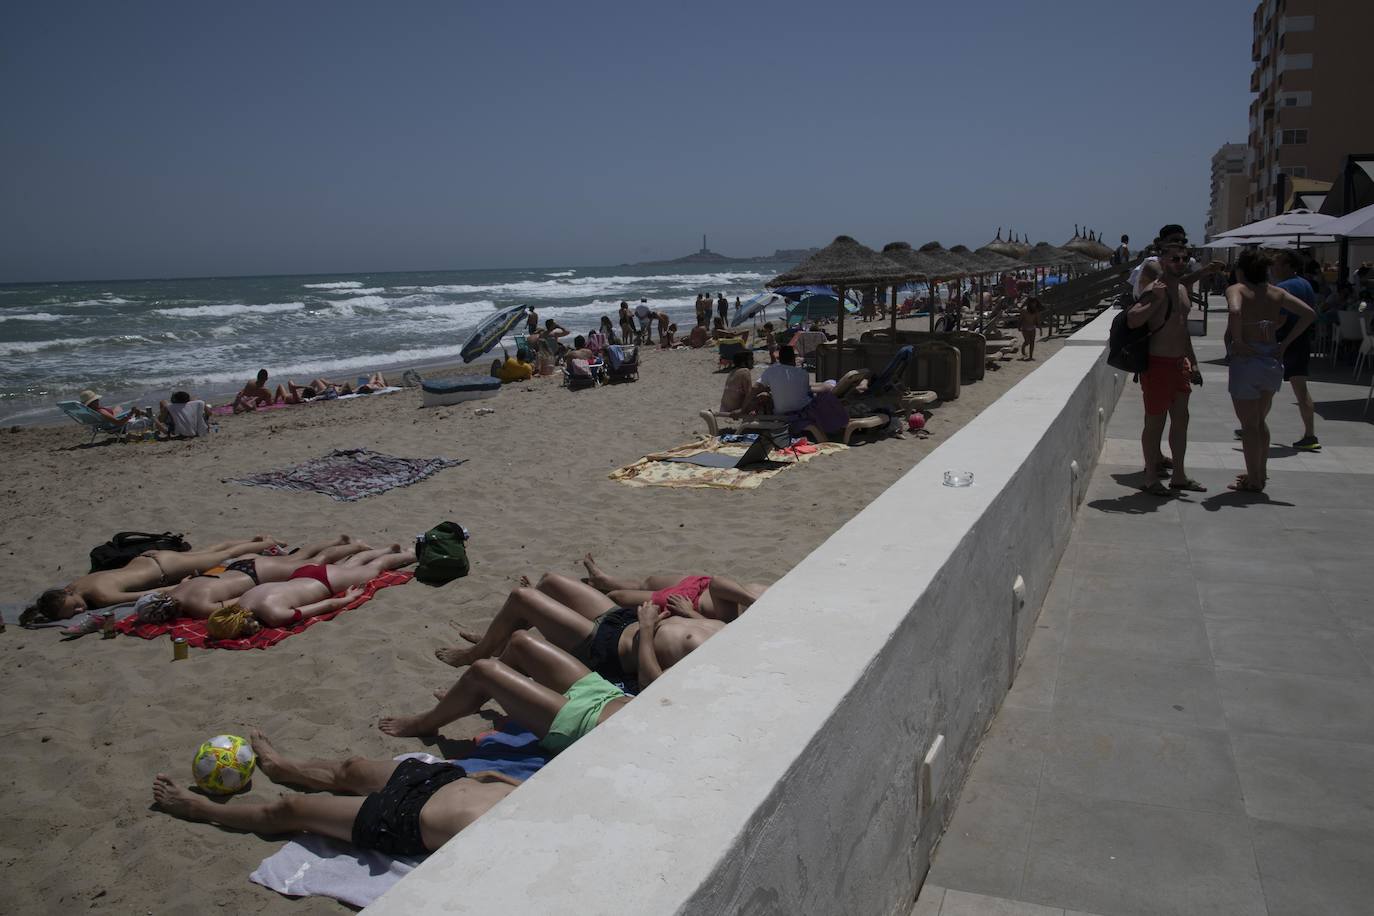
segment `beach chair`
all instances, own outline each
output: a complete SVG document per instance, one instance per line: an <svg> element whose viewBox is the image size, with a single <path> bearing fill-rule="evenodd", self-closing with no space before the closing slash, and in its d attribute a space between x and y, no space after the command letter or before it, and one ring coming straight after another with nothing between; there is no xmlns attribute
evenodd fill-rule
<svg viewBox="0 0 1374 916"><path fill-rule="evenodd" d="M576 390L597 386L606 382L606 369L604 360L596 359L583 365L584 361L580 360L572 360L570 364L566 364L562 367L563 375L563 385L570 390Z"/></svg>
<svg viewBox="0 0 1374 916"><path fill-rule="evenodd" d="M886 366L876 375L871 378L869 382L868 393L872 395L884 394L892 391L905 376L908 365L913 357L914 349L913 345L904 345L898 349Z"/></svg>
<svg viewBox="0 0 1374 916"><path fill-rule="evenodd" d="M57 407L66 415L79 424L91 430L90 445L101 434L110 435L123 440L127 434L126 425L115 421L103 414L74 401L57 402Z"/></svg>
<svg viewBox="0 0 1374 916"><path fill-rule="evenodd" d="M630 345L612 345L607 348L605 375L607 382L628 382L637 381L639 371L638 346Z"/></svg>

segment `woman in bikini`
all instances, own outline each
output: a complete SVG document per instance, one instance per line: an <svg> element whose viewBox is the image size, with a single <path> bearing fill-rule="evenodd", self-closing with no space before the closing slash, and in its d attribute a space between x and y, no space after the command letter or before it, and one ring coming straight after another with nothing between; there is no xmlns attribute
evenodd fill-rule
<svg viewBox="0 0 1374 916"><path fill-rule="evenodd" d="M290 626L309 618L338 610L355 599L365 584L383 572L412 564L417 560L413 550L402 550L398 544L384 549L368 550L353 554L340 563L302 565L293 571L285 581L263 583L248 590L237 601L225 609L231 613L240 610L249 614L262 624L275 627ZM220 638L246 635L254 629L250 626L241 632Z"/></svg>
<svg viewBox="0 0 1374 916"><path fill-rule="evenodd" d="M230 559L252 553L259 553L281 544L270 536L260 535L250 539L222 542L200 550L183 552L164 550L147 551L120 568L90 573L63 587L48 589L40 594L33 605L24 611L22 621L67 619L85 611L134 601L146 594L168 588L188 576L201 573Z"/></svg>
<svg viewBox="0 0 1374 916"><path fill-rule="evenodd" d="M1241 429L1246 469L1229 488L1246 492L1263 492L1267 481L1267 460L1270 438L1266 420L1275 394L1283 384L1283 354L1290 343L1299 339L1316 317L1308 305L1279 287L1268 284L1269 256L1259 251L1246 251L1238 259L1239 282L1227 288L1229 351L1228 388ZM1283 321L1283 311L1297 316L1297 323L1283 341L1276 341L1275 330Z"/></svg>
<svg viewBox="0 0 1374 916"><path fill-rule="evenodd" d="M503 654L516 634L534 626L547 641L572 655L578 662L612 683L623 684L632 691L648 684L725 626L720 622L685 613L692 605L683 595L667 601L668 606L642 602L640 606L621 606L588 584L550 572L533 588L525 578L509 596L486 631L481 633L460 629L459 634L472 645L435 650L437 658L457 668Z"/></svg>
<svg viewBox="0 0 1374 916"><path fill-rule="evenodd" d="M141 620L156 623L179 617L207 619L216 611L235 601L251 589L263 583L287 581L300 567L314 563L337 563L351 556L371 549L365 544L353 541L347 534L332 541L306 547L288 556L270 557L249 556L237 558L225 564L222 571L196 574L166 592L140 598L135 608Z"/></svg>
<svg viewBox="0 0 1374 916"><path fill-rule="evenodd" d="M618 605L631 607L648 600L681 616L708 618L728 622L734 620L763 594L767 586L760 584L742 584L722 576L655 574L643 579L612 576L598 566L588 553L582 560L588 574L586 582ZM686 600L673 602L675 596Z"/></svg>

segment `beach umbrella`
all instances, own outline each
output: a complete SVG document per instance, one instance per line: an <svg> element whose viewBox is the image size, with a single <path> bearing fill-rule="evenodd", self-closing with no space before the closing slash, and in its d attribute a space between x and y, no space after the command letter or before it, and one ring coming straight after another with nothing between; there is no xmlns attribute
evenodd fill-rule
<svg viewBox="0 0 1374 916"><path fill-rule="evenodd" d="M1024 263L1033 266L1045 266L1053 264L1066 263L1072 260L1073 256L1071 252L1045 242L1040 242L1030 248L1029 252L1023 259Z"/></svg>
<svg viewBox="0 0 1374 916"><path fill-rule="evenodd" d="M1073 238L1060 247L1065 250L1077 253L1093 263L1109 260L1114 252L1101 242L1094 233L1089 232L1082 234L1075 225L1075 234Z"/></svg>
<svg viewBox="0 0 1374 916"><path fill-rule="evenodd" d="M1331 236L1360 239L1374 238L1374 204L1337 218L1333 222L1324 224L1323 232Z"/></svg>
<svg viewBox="0 0 1374 916"><path fill-rule="evenodd" d="M922 253L914 250L910 244L904 241L893 241L883 247L882 254L891 260L903 265L913 272L918 280L931 281L945 267L940 260L928 257ZM897 287L894 283L892 290L891 327L894 333L896 328L896 305ZM929 311L932 331L934 320L933 304Z"/></svg>
<svg viewBox="0 0 1374 916"><path fill-rule="evenodd" d="M527 306L517 305L500 310L481 322L463 346L460 354L465 364L469 363L490 350L519 322L525 318Z"/></svg>
<svg viewBox="0 0 1374 916"><path fill-rule="evenodd" d="M1018 249L1009 240L1005 241L1001 238L1001 228L999 226L995 239L978 249L976 253L990 253L1015 261L1018 257Z"/></svg>
<svg viewBox="0 0 1374 916"><path fill-rule="evenodd" d="M1219 233L1213 238L1218 239L1234 238L1268 244L1282 240L1291 240L1299 247L1304 237L1310 242L1333 242L1335 237L1328 233L1326 227L1338 218L1302 209L1298 209Z"/></svg>
<svg viewBox="0 0 1374 916"><path fill-rule="evenodd" d="M737 311L730 326L737 327L747 322L755 316L763 312L769 306L786 301L778 293L765 291L754 296L749 300L743 303Z"/></svg>
<svg viewBox="0 0 1374 916"><path fill-rule="evenodd" d="M770 280L765 286L772 289L794 285L826 285L834 287L837 299L844 299L847 290L870 285L900 284L918 278L915 272L845 235L836 237L831 244L809 256L794 268ZM839 308L837 353L842 367L844 338L843 329L845 310Z"/></svg>

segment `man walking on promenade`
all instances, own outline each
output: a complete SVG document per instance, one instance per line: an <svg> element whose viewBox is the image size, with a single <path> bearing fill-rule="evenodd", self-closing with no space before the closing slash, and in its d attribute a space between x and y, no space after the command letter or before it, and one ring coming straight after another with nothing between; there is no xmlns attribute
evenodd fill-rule
<svg viewBox="0 0 1374 916"><path fill-rule="evenodd" d="M1150 284L1128 311L1128 323L1133 328L1144 326L1149 329L1149 366L1140 376L1145 412L1142 446L1145 463L1145 493L1168 497L1171 490L1205 492L1205 488L1186 474L1185 464L1191 383L1195 378L1197 361L1187 329L1187 314L1191 305L1183 281L1191 259L1186 236L1173 234L1155 241L1161 279ZM1167 421L1172 462L1163 457L1161 443ZM1173 470L1167 489L1161 481L1160 476L1165 470Z"/></svg>
<svg viewBox="0 0 1374 916"><path fill-rule="evenodd" d="M1304 426L1303 437L1291 444L1294 449L1315 452L1321 449L1314 427L1314 404L1307 387L1308 367L1314 332L1310 326L1300 339L1294 340L1283 353L1284 379L1290 382ZM1278 286L1316 310L1317 300L1315 290L1309 281L1300 275L1303 264L1301 256L1290 250L1280 252L1269 269ZM1285 322L1276 336L1279 341L1286 339L1297 320L1297 316L1285 313Z"/></svg>

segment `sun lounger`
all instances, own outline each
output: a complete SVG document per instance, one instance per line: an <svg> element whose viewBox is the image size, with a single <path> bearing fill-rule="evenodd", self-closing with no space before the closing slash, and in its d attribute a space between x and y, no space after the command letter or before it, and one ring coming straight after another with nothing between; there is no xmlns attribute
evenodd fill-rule
<svg viewBox="0 0 1374 916"><path fill-rule="evenodd" d="M606 381L606 373L605 362L599 359L588 362L583 360L574 359L570 363L563 366L563 384L571 390L598 386Z"/></svg>
<svg viewBox="0 0 1374 916"><path fill-rule="evenodd" d="M101 433L121 439L125 438L127 431L125 424L118 422L99 412L85 406L77 401L62 401L57 403L57 407L70 418L91 431L91 444Z"/></svg>
<svg viewBox="0 0 1374 916"><path fill-rule="evenodd" d="M638 353L639 347L635 345L611 345L607 347L605 362L605 378L609 382L637 381L639 369Z"/></svg>

